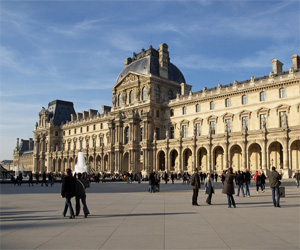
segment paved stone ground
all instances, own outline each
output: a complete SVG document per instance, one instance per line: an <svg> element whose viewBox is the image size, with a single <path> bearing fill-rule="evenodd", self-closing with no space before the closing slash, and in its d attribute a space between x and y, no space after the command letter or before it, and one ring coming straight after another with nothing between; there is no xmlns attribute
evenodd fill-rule
<svg viewBox="0 0 300 250"><path fill-rule="evenodd" d="M60 196L61 184L57 183L52 187L38 186L30 187L26 184L20 187L9 184L0 184L1 192L1 249L286 249L299 249L300 221L300 196L293 180L283 180L283 184L286 188L286 197L281 199L281 208L274 208L271 199L271 192L268 186L266 192L257 194L252 183L251 198L235 197L237 208L227 208L227 197L221 193L221 183L217 183L216 193L213 198L211 207L205 203L206 196L202 188L199 194L199 207L191 206L192 191L190 185L182 185L180 181L173 184L161 184L161 192L153 194L147 192L148 187L147 183L138 184L116 183L92 184L91 188L87 189L87 201L91 214L86 220L82 215L71 220L67 217L62 217L62 210L65 202Z"/></svg>

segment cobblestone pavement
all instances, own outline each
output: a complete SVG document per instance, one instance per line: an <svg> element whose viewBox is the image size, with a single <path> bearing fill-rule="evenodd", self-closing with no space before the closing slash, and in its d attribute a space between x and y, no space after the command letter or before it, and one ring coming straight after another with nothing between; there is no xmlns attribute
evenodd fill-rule
<svg viewBox="0 0 300 250"><path fill-rule="evenodd" d="M82 214L74 219L62 216L64 201L60 195L61 184L57 183L52 187L41 187L41 185L30 187L26 183L19 187L11 184L1 184L1 230L0 235L1 249L286 249L299 249L300 221L300 201L299 188L296 188L294 180L283 180L282 185L285 186L286 197L281 198L281 208L273 208L270 189L268 185L264 193L256 193L255 186L251 184L251 197L234 197L238 208L227 208L227 197L221 193L222 183L216 183L216 193L213 197L211 207L205 203L206 196L202 187L198 199L199 207L191 205L192 192L191 187L178 181L174 185L161 183L161 192L152 194L147 192L149 186L146 182L141 184L113 183L92 183L91 187L87 189L87 203L91 214L86 219ZM72 198L74 208L75 202Z"/></svg>

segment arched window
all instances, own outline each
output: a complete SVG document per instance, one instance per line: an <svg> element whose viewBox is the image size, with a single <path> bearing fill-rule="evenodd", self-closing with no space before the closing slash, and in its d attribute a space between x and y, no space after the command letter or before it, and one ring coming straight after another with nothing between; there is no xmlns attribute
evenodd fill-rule
<svg viewBox="0 0 300 250"><path fill-rule="evenodd" d="M174 110L172 108L170 111L170 116L173 117L174 115Z"/></svg>
<svg viewBox="0 0 300 250"><path fill-rule="evenodd" d="M126 127L124 133L124 144L127 144L129 140L129 127Z"/></svg>
<svg viewBox="0 0 300 250"><path fill-rule="evenodd" d="M173 92L174 91L170 90L168 92L168 98L169 100L173 99Z"/></svg>
<svg viewBox="0 0 300 250"><path fill-rule="evenodd" d="M210 110L214 110L214 101L211 101L210 104Z"/></svg>
<svg viewBox="0 0 300 250"><path fill-rule="evenodd" d="M244 95L242 97L242 103L243 105L247 104L247 97L248 96Z"/></svg>
<svg viewBox="0 0 300 250"><path fill-rule="evenodd" d="M265 92L263 91L261 92L260 93L260 101L265 101Z"/></svg>
<svg viewBox="0 0 300 250"><path fill-rule="evenodd" d="M146 100L146 87L143 87L142 90L142 99L143 101Z"/></svg>
<svg viewBox="0 0 300 250"><path fill-rule="evenodd" d="M131 90L129 94L129 104L132 104L133 102L134 94L135 93Z"/></svg>
<svg viewBox="0 0 300 250"><path fill-rule="evenodd" d="M227 98L225 100L225 107L230 107L230 100L231 99Z"/></svg>
<svg viewBox="0 0 300 250"><path fill-rule="evenodd" d="M285 98L285 88L280 88L279 93L279 98Z"/></svg>
<svg viewBox="0 0 300 250"><path fill-rule="evenodd" d="M122 94L119 94L118 97L118 106L120 107L122 103Z"/></svg>
<svg viewBox="0 0 300 250"><path fill-rule="evenodd" d="M159 86L156 86L155 90L156 100L158 102L160 102L160 90Z"/></svg>

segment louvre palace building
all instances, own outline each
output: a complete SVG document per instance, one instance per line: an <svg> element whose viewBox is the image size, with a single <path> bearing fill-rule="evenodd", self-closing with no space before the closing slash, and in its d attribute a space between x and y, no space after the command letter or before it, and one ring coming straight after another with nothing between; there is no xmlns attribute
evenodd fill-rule
<svg viewBox="0 0 300 250"><path fill-rule="evenodd" d="M207 88L197 91L192 91L192 86L186 83L183 74L170 60L167 44L161 44L157 50L152 47L139 53L133 53L133 57L125 59L125 65L112 88L112 106L103 106L101 111L91 109L81 112L76 112L72 102L58 100L50 101L47 109L43 107L39 113L38 122L34 125L34 139L18 141L14 152L14 165L19 167L22 163L25 171L42 172L61 172L68 168L74 169L77 159L78 152L84 152L86 160L91 172L120 173L129 172L147 174L150 170L173 173L192 172L195 166L203 172L211 171L219 173L231 166L234 171L248 169L252 172L263 169L267 175L273 165L288 178L300 167L300 57L295 54L291 56L291 66L288 71L283 71L283 64L275 58L270 63L271 72L265 76L257 78L253 76L248 80L240 82L236 81L227 85L218 84L213 88Z"/></svg>

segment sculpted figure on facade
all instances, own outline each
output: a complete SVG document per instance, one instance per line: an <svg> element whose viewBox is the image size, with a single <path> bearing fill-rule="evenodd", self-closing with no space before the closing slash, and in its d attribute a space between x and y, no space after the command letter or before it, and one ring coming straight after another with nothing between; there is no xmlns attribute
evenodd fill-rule
<svg viewBox="0 0 300 250"><path fill-rule="evenodd" d="M282 126L283 128L287 128L287 117L286 113L284 113L281 119L282 119Z"/></svg>

